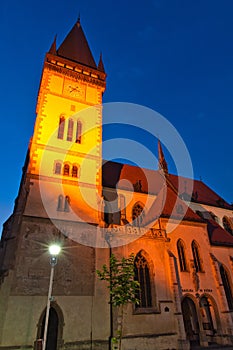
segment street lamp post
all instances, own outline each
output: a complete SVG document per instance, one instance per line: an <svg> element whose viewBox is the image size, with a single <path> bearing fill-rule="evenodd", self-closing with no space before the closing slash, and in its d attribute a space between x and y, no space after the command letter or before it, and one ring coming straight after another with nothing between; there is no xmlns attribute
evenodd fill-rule
<svg viewBox="0 0 233 350"><path fill-rule="evenodd" d="M45 324L44 328L43 343L42 350L45 350L46 348L46 344L48 327L49 315L51 299L53 282L54 270L54 268L57 263L57 257L61 250L61 248L59 245L55 244L54 244L49 247L50 259L51 270L50 274L50 278L48 295L46 311Z"/></svg>
<svg viewBox="0 0 233 350"><path fill-rule="evenodd" d="M111 262L112 250L111 243L112 233L106 232L105 237L105 239L108 245L109 249L109 262L110 280L110 289L112 285L112 275ZM112 300L112 295L110 292L110 328L109 345L109 350L113 349L112 348L113 330L113 317Z"/></svg>

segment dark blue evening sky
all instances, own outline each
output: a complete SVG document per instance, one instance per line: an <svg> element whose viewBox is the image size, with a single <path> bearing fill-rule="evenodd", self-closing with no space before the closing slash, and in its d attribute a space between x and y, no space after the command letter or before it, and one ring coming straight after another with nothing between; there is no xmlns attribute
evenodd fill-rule
<svg viewBox="0 0 233 350"><path fill-rule="evenodd" d="M187 146L193 163L194 177L203 181L229 202L233 202L233 184L232 177L233 169L232 150L233 112L233 0L171 0L119 1L69 0L12 1L2 0L0 6L1 53L0 57L1 77L1 158L2 170L0 174L0 224L5 221L12 211L18 189L27 146L33 131L37 93L45 54L48 50L56 33L58 46L76 21L80 11L82 25L96 61L102 51L106 71L108 75L104 102L129 102L143 105L159 112L170 121L180 134ZM151 168L156 168L157 164L151 164ZM157 144L153 146L157 153Z"/></svg>

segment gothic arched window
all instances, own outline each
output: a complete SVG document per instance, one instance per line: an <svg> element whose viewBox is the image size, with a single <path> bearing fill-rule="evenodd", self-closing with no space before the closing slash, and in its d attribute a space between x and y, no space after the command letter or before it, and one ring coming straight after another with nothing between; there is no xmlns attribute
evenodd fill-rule
<svg viewBox="0 0 233 350"><path fill-rule="evenodd" d="M177 248L179 260L180 270L181 272L189 270L187 268L187 264L185 254L185 249L183 241L180 238L177 243Z"/></svg>
<svg viewBox="0 0 233 350"><path fill-rule="evenodd" d="M69 164L65 164L64 167L63 171L63 175L68 176L69 176L70 171L70 167Z"/></svg>
<svg viewBox="0 0 233 350"><path fill-rule="evenodd" d="M59 120L58 135L58 139L63 139L64 135L65 119L63 116L62 117L61 116Z"/></svg>
<svg viewBox="0 0 233 350"><path fill-rule="evenodd" d="M63 211L63 196L61 195L60 194L58 198L57 211Z"/></svg>
<svg viewBox="0 0 233 350"><path fill-rule="evenodd" d="M110 203L106 200L104 200L104 220L106 224L112 224L113 222L113 216L112 209Z"/></svg>
<svg viewBox="0 0 233 350"><path fill-rule="evenodd" d="M192 250L193 257L194 263L194 265L196 272L203 272L203 269L200 256L199 249L198 245L196 241L193 241L191 246Z"/></svg>
<svg viewBox="0 0 233 350"><path fill-rule="evenodd" d="M70 208L70 198L71 197L67 196L65 198L64 210L65 212L69 212Z"/></svg>
<svg viewBox="0 0 233 350"><path fill-rule="evenodd" d="M148 263L146 259L140 251L135 258L134 265L135 276L135 280L139 282L140 286L140 287L136 295L139 300L139 304L135 307L138 307L145 308L152 307L152 298L151 289L150 272Z"/></svg>
<svg viewBox="0 0 233 350"><path fill-rule="evenodd" d="M78 167L74 165L72 168L72 177L78 177Z"/></svg>
<svg viewBox="0 0 233 350"><path fill-rule="evenodd" d="M144 214L143 207L140 203L136 203L133 207L132 212L132 224L135 226L139 226L137 227L141 226L141 224L143 220Z"/></svg>
<svg viewBox="0 0 233 350"><path fill-rule="evenodd" d="M68 124L67 137L67 141L72 141L73 137L73 127L74 123L72 119L69 119Z"/></svg>
<svg viewBox="0 0 233 350"><path fill-rule="evenodd" d="M62 164L60 162L56 162L55 165L55 169L54 170L55 174L61 174L61 172Z"/></svg>
<svg viewBox="0 0 233 350"><path fill-rule="evenodd" d="M220 268L220 272L224 289L228 305L229 309L229 310L233 310L233 298L232 289L230 284L230 280L227 272L223 265L221 265Z"/></svg>
<svg viewBox="0 0 233 350"><path fill-rule="evenodd" d="M77 122L76 138L76 143L80 143L79 144L81 143L82 133L82 123L79 119Z"/></svg>

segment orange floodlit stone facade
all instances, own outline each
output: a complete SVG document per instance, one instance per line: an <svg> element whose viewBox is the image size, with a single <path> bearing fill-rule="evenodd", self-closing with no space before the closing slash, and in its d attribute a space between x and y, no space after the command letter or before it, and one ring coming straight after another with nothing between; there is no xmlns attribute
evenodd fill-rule
<svg viewBox="0 0 233 350"><path fill-rule="evenodd" d="M50 269L48 247L51 242L59 242L62 247L55 270L46 349L57 350L112 349L111 341L117 328L117 310L111 307L107 288L96 276L96 270L109 263L109 257L112 252L119 258L135 254L135 279L140 282L139 305L127 305L124 315L122 338L122 350L142 350L189 349L200 346L225 345L233 346L233 207L201 181L171 175L161 145L158 141L159 170L155 171L112 161L104 161L102 157L102 97L106 87L106 75L101 55L96 65L79 19L58 48L55 39L45 58L38 95L34 133L30 141L19 190L13 213L4 225L0 250L0 349L41 349L44 328Z"/></svg>

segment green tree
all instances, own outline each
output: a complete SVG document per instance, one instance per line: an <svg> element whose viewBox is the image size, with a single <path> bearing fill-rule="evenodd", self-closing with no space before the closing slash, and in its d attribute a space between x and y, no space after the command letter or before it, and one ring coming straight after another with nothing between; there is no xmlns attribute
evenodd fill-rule
<svg viewBox="0 0 233 350"><path fill-rule="evenodd" d="M123 257L120 261L112 253L110 260L109 267L105 264L103 265L101 270L97 270L96 272L100 280L103 280L107 282L107 287L110 292L110 302L112 306L118 309L118 326L116 332L116 336L112 340L114 350L116 347L121 350L121 345L123 325L124 306L129 303L138 304L139 300L137 297L137 292L139 289L139 282L134 280L134 255L132 254L127 258Z"/></svg>

